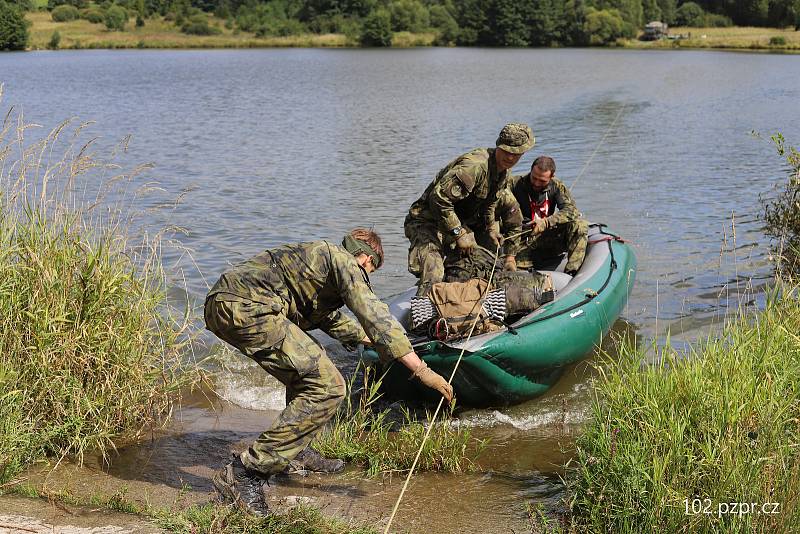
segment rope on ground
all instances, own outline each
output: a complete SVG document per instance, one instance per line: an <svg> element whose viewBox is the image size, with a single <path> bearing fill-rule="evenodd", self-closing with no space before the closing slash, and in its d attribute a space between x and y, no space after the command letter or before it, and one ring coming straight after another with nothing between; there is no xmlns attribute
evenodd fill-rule
<svg viewBox="0 0 800 534"><path fill-rule="evenodd" d="M441 397L424 436L405 481L394 507L383 534L388 534L388 533L408 486L422 452L425 444L436 421L445 397ZM475 306L482 305L488 292L492 282L496 267L501 245L498 243L494 256L493 266L490 274L487 286L480 300L476 302ZM461 351L451 374L448 380L448 384L451 384L457 370L466 348L465 346ZM481 314L476 314L475 318L464 342L466 343L470 340ZM474 306L470 313L474 313Z"/></svg>
<svg viewBox="0 0 800 534"><path fill-rule="evenodd" d="M611 131L627 105L627 103L625 103L621 106L619 111L614 119L607 129L604 135L589 158L586 162L581 170L569 188L570 192L571 192L588 167L589 165L601 146L603 145L605 140Z"/></svg>

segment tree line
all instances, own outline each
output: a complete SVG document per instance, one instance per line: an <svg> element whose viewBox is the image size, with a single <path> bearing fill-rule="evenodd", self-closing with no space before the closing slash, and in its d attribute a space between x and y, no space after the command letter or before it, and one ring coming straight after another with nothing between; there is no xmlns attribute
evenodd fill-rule
<svg viewBox="0 0 800 534"><path fill-rule="evenodd" d="M143 24L146 17L164 16L188 33L212 32L202 15L211 13L224 20L229 29L254 33L258 36L284 36L305 33L340 33L366 46L389 46L394 32L433 32L436 36L435 44L467 46L581 46L610 44L621 38L634 38L646 22L658 21L681 26L760 26L783 27L800 25L800 0L418 0L104 0L94 3L83 0L49 0L48 10L68 5L85 14L120 6ZM32 0L0 0L0 48L14 48L3 41L6 32L18 41L23 29L3 30L26 9L33 9Z"/></svg>

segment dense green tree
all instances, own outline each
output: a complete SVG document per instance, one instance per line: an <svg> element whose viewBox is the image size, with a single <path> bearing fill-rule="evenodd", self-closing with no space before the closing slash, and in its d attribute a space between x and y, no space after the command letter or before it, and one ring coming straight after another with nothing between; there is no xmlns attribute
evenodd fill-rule
<svg viewBox="0 0 800 534"><path fill-rule="evenodd" d="M106 28L112 31L124 31L128 16L127 11L122 7L118 5L112 5L106 10L105 21Z"/></svg>
<svg viewBox="0 0 800 534"><path fill-rule="evenodd" d="M48 10L52 10L62 5L70 5L78 9L82 9L86 7L89 2L86 0L49 0L47 6Z"/></svg>
<svg viewBox="0 0 800 534"><path fill-rule="evenodd" d="M431 26L436 29L439 33L437 38L435 44L447 46L454 44L458 41L460 30L459 26L452 14L444 5L432 5L430 8L430 18Z"/></svg>
<svg viewBox="0 0 800 534"><path fill-rule="evenodd" d="M374 11L367 16L364 21L360 40L362 45L367 46L385 47L391 45L392 38L391 23L391 15L387 10L382 8Z"/></svg>
<svg viewBox="0 0 800 534"><path fill-rule="evenodd" d="M584 31L588 38L589 45L604 45L614 43L618 38L626 37L626 29L627 23L623 20L622 15L617 9L610 9L598 10L592 7L588 7L586 14L586 20L584 24Z"/></svg>
<svg viewBox="0 0 800 534"><path fill-rule="evenodd" d="M418 0L393 0L388 4L388 9L391 16L392 30L397 31L422 32L430 27L430 15L427 7Z"/></svg>
<svg viewBox="0 0 800 534"><path fill-rule="evenodd" d="M493 30L494 40L487 44L506 46L521 47L528 46L529 30L524 9L525 5L517 0L496 0L493 9L490 14L490 19Z"/></svg>
<svg viewBox="0 0 800 534"><path fill-rule="evenodd" d="M567 14L566 3L562 0L536 0L531 3L527 19L529 27L529 44L535 46L550 46L564 44L567 39L566 27L567 23Z"/></svg>
<svg viewBox="0 0 800 534"><path fill-rule="evenodd" d="M662 21L662 15L660 7L657 0L642 0L643 17L643 21L645 24L652 21Z"/></svg>
<svg viewBox="0 0 800 534"><path fill-rule="evenodd" d="M696 2L686 2L679 7L676 11L675 24L680 26L701 27L705 25L705 21L706 15L702 8Z"/></svg>
<svg viewBox="0 0 800 534"><path fill-rule="evenodd" d="M66 4L55 7L51 12L51 17L54 22L66 22L76 20L80 18L80 14L78 9L71 5Z"/></svg>
<svg viewBox="0 0 800 534"><path fill-rule="evenodd" d="M494 0L462 0L458 6L458 20L461 30L459 33L457 44L462 45L491 45L495 44L495 40L492 26L490 26L490 15L494 8Z"/></svg>
<svg viewBox="0 0 800 534"><path fill-rule="evenodd" d="M604 20L610 22L613 17L617 15L621 17L624 23L621 37L635 37L638 29L643 26L643 15L642 0L594 0L588 4L600 11L605 10L609 13L593 16L597 20ZM616 10L616 14L612 14L612 10Z"/></svg>
<svg viewBox="0 0 800 534"><path fill-rule="evenodd" d="M675 19L675 14L677 7L676 0L657 0L658 5L661 15L660 21L669 24L673 24Z"/></svg>
<svg viewBox="0 0 800 534"><path fill-rule="evenodd" d="M0 0L0 50L24 50L27 46L29 38L28 24L24 17L24 12L17 6Z"/></svg>

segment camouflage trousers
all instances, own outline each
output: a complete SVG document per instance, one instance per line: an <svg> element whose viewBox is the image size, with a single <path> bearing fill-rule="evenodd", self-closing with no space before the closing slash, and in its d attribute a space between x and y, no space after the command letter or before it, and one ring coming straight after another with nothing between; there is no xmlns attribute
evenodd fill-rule
<svg viewBox="0 0 800 534"><path fill-rule="evenodd" d="M316 434L335 413L345 394L345 383L340 373L320 345L286 317L288 306L282 299L278 298L257 302L227 294L216 293L207 298L204 311L207 328L224 341L230 344L255 361L266 371L285 385L287 405L270 428L263 432L247 450L241 453L241 459L245 466L267 476L283 471L292 459L308 445Z"/></svg>
<svg viewBox="0 0 800 534"><path fill-rule="evenodd" d="M588 242L588 223L583 218L572 222L560 224L535 236L528 236L527 240L524 239L516 256L517 266L521 269L540 269L560 260L562 254L567 252L567 261L564 271L577 271L583 263Z"/></svg>
<svg viewBox="0 0 800 534"><path fill-rule="evenodd" d="M433 224L422 221L411 220L407 218L404 225L404 232L410 243L408 255L408 271L418 278L418 295L424 294L435 283L443 281L444 277L444 266L443 257L445 249L443 235Z"/></svg>

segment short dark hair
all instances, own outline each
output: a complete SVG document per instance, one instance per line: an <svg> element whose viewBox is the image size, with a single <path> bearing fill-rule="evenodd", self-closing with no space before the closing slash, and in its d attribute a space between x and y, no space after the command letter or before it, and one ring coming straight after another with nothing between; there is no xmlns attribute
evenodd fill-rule
<svg viewBox="0 0 800 534"><path fill-rule="evenodd" d="M533 162L531 168L536 167L543 171L551 171L552 175L555 175L556 169L556 165L554 159L551 157L542 155L536 158Z"/></svg>

